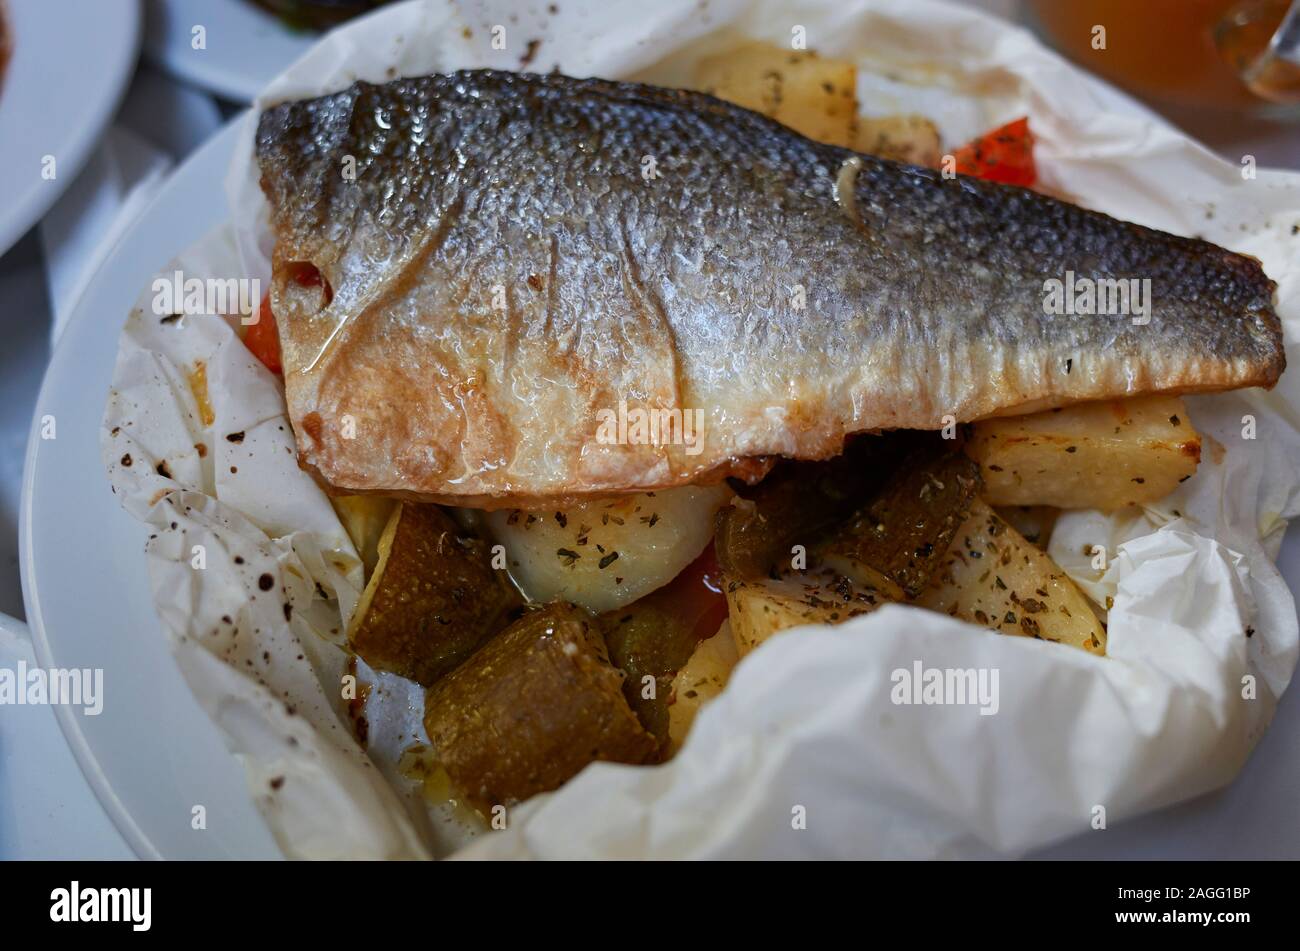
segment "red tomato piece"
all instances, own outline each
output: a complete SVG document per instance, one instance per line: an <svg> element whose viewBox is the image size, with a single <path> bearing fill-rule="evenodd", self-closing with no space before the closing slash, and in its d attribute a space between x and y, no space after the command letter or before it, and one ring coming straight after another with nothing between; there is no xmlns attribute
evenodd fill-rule
<svg viewBox="0 0 1300 951"><path fill-rule="evenodd" d="M713 544L711 541L704 551L663 589L665 600L672 604L682 624L692 630L696 641L712 637L727 617L727 603L722 588L722 573L717 561Z"/></svg>
<svg viewBox="0 0 1300 951"><path fill-rule="evenodd" d="M1036 183L1037 175L1033 152L1034 139L1029 129L1027 118L1021 118L983 135L955 152L956 169L958 173L996 182L1027 187Z"/></svg>
<svg viewBox="0 0 1300 951"><path fill-rule="evenodd" d="M282 374L281 352L278 332L270 305L269 293L264 298L259 309L257 321L245 327L244 342L253 355L258 359L272 372L278 374Z"/></svg>

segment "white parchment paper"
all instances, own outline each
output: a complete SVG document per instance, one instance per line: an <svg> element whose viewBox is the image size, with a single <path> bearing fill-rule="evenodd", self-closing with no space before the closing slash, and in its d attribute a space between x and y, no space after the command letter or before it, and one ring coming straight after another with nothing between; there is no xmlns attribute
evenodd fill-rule
<svg viewBox="0 0 1300 951"><path fill-rule="evenodd" d="M746 658L672 763L648 769L596 763L560 790L513 809L507 829L479 835L459 854L472 857L962 857L1014 854L1229 783L1262 733L1294 671L1299 641L1294 600L1273 564L1287 521L1300 511L1300 383L1293 371L1273 393L1245 392L1189 400L1193 421L1207 438L1200 472L1160 504L1122 515L1067 512L1052 534L1051 554L1109 613L1109 657L1099 658L1043 641L999 636L940 615L895 605L840 627L786 631ZM199 316L161 324L145 290L124 331L104 426L104 458L121 503L153 527L148 552L156 603L185 676L246 767L251 791L288 856L418 857L446 853L468 841L460 825L423 803L394 765L402 748L421 738L419 692L396 678L358 672L370 684L368 757L356 743L339 692L347 658L335 643L362 584L358 558L323 494L296 466L279 383L248 355L227 321ZM928 0L603 3L520 4L416 2L386 9L331 34L269 88L259 104L334 91L352 82L466 67L520 68L685 85L694 62L754 38L785 45L801 29L810 49L856 61L864 113L922 112L938 122L949 146L1017 115L1030 115L1044 187L1131 221L1204 238L1259 257L1279 285L1278 304L1290 342L1300 333L1300 288L1292 229L1300 224L1300 176L1262 170L1251 178L1094 82L1006 23ZM226 181L233 220L170 266L198 276L268 278L270 238L252 156L252 117ZM892 701L893 671L923 666L997 671L997 713L983 716L977 706L901 705ZM195 365L206 367L210 422L193 392ZM1082 553L1097 544L1110 554L1104 571ZM205 551L205 570L194 569L195 545Z"/></svg>

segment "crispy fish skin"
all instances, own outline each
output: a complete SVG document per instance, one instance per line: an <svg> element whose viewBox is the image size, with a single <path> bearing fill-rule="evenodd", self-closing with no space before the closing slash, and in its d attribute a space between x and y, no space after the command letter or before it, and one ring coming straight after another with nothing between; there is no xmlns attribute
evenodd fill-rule
<svg viewBox="0 0 1300 951"><path fill-rule="evenodd" d="M1255 260L1200 241L1143 228L1034 193L865 156L844 175L854 152L813 142L761 116L701 94L625 83L473 70L350 88L334 95L273 106L261 115L256 144L274 235L272 300L283 347L287 398L303 464L334 488L491 508L720 479L760 456L828 458L851 432L941 428L946 415L965 421L1103 398L1273 385L1284 367L1280 322L1271 305L1274 286ZM1074 278L1151 280L1151 317L1045 314L1045 281ZM703 422L698 445L640 443L600 424L623 403L629 408L700 410ZM291 278L305 261L323 273L333 297Z"/></svg>

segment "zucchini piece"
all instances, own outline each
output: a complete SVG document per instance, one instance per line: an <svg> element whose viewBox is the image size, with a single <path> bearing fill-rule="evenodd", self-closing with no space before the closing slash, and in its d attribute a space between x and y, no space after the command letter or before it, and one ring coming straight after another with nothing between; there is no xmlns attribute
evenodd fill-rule
<svg viewBox="0 0 1300 951"><path fill-rule="evenodd" d="M809 549L820 534L845 520L885 483L908 448L923 434L900 432L878 437L859 437L848 442L842 455L821 462L781 462L767 478L717 513L715 543L719 563L728 578L756 579L789 569L792 545L801 544Z"/></svg>
<svg viewBox="0 0 1300 951"><path fill-rule="evenodd" d="M403 502L393 510L378 544L378 561L348 629L348 640L354 652L374 669L391 672L428 686L457 666L510 621L523 602L503 571L491 568L488 543L460 527L437 505Z"/></svg>
<svg viewBox="0 0 1300 951"><path fill-rule="evenodd" d="M626 607L601 616L611 662L627 674L623 687L625 697L648 731L654 734L666 751L669 732L669 713L674 677L688 662L701 641L714 636L727 617L727 603L720 590L722 582L712 548L707 548L703 554L679 573L672 582Z"/></svg>
<svg viewBox="0 0 1300 951"><path fill-rule="evenodd" d="M437 759L464 798L481 811L523 800L558 787L596 760L639 764L656 757L660 744L642 726L622 694L623 675L610 664L598 621L579 606L558 602L525 614L427 692L424 725Z"/></svg>
<svg viewBox="0 0 1300 951"><path fill-rule="evenodd" d="M878 494L819 548L821 564L861 584L872 585L897 600L919 596L938 569L959 526L965 521L980 484L979 466L962 453L944 448L928 448L910 456Z"/></svg>

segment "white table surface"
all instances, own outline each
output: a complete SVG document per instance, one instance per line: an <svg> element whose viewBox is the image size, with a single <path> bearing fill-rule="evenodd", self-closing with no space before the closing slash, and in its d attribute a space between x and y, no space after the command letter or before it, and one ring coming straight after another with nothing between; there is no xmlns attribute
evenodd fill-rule
<svg viewBox="0 0 1300 951"><path fill-rule="evenodd" d="M115 859L133 856L88 787L57 726L51 707L0 707L0 859ZM23 460L36 397L50 350L51 312L41 243L35 228L0 258L0 295L6 328L0 355L0 611L22 619L24 613L19 575L17 535ZM1277 808L1276 815L1292 815L1300 795L1300 776L1268 752L1300 735L1300 691L1292 690L1282 699L1275 724L1245 768L1242 778L1253 773L1251 787L1272 790L1266 803L1240 794L1241 782L1213 795L1221 809L1216 825L1190 804L1136 821L1152 829L1175 828L1186 831L1187 850L1183 857L1226 855L1282 858L1300 855L1296 829L1274 835L1261 830L1243 840L1238 831L1249 824L1229 821L1255 810ZM1282 126L1196 114L1170 117L1233 162L1253 154L1260 165L1300 169L1300 125ZM159 76L142 66L118 120L149 138L156 137L157 124L140 112L138 86L159 83ZM1116 857L1121 839L1084 838L1045 852L1044 856ZM0 667L14 668L20 659L34 663L29 644L0 634ZM1002 15L1016 15L1016 0L966 0ZM179 158L194 143L154 142ZM1300 545L1291 542L1283 556L1300 560ZM1124 857L1142 857L1124 848ZM234 107L224 103L221 110L228 114Z"/></svg>

